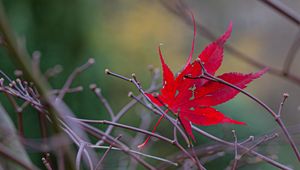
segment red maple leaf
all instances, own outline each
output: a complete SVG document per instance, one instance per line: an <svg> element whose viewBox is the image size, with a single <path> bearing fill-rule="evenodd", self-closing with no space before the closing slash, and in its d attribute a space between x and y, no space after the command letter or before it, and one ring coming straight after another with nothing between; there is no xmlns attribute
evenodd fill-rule
<svg viewBox="0 0 300 170"><path fill-rule="evenodd" d="M240 124L244 124L246 123L229 118L219 111L211 107L224 103L235 97L239 92L239 91L229 86L215 81L204 79L190 79L185 77L188 75L194 78L203 74L202 67L198 60L191 63L192 56L194 49L194 44L196 33L195 21L194 24L194 37L192 43L192 47L190 55L184 68L177 76L174 75L165 62L161 53L160 46L158 49L162 66L163 76L163 86L160 91L160 94L146 94L152 102L159 106L166 106L168 110L177 115L182 125L189 136L195 140L192 130L191 123L198 125L205 126L214 125L223 123ZM231 22L226 32L218 39L207 46L198 57L198 58L202 63L207 73L214 76L217 70L221 65L223 57L223 50L224 44L230 36L232 29L232 25ZM259 77L266 72L266 68L256 73L245 74L232 72L223 74L217 77L242 89L243 89L253 80ZM140 146L141 147L148 142L149 138ZM161 117L154 129L155 130L161 119Z"/></svg>

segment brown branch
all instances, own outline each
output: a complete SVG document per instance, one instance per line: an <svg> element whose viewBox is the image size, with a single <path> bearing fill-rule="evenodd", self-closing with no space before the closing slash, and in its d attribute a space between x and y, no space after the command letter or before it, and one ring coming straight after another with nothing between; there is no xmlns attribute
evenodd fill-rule
<svg viewBox="0 0 300 170"><path fill-rule="evenodd" d="M290 73L286 74L280 69L275 68L267 65L256 60L244 53L239 50L233 46L229 44L225 44L224 47L226 50L234 56L248 64L260 69L268 67L269 68L268 73L283 78L300 86L300 77L296 75ZM172 1L162 0L161 1L164 7L173 13L178 16L185 22L189 25L192 25L190 14L190 9L187 5L183 0L176 0ZM211 41L217 40L217 36L210 31L209 29L197 22L196 25L197 26L197 30L202 36Z"/></svg>
<svg viewBox="0 0 300 170"><path fill-rule="evenodd" d="M269 6L269 7L273 9L288 19L294 23L298 25L300 25L300 15L295 11L283 3L279 0L259 0L262 2Z"/></svg>
<svg viewBox="0 0 300 170"><path fill-rule="evenodd" d="M23 117L23 110L17 103L13 96L12 96L8 94L6 94L7 97L11 103L14 108L14 109L17 114L17 124L19 135L22 137L24 137L24 132Z"/></svg>
<svg viewBox="0 0 300 170"><path fill-rule="evenodd" d="M47 80L52 77L54 77L60 73L61 73L63 69L61 65L55 65L55 66L50 68L47 70L46 71L44 74L45 79Z"/></svg>
<svg viewBox="0 0 300 170"><path fill-rule="evenodd" d="M273 134L269 136L265 135L267 136L265 136L259 141L255 144L250 147L244 152L239 155L238 159L240 159L245 155L252 150L256 148L260 145L264 143L269 141L278 137L278 134L276 133L274 134Z"/></svg>
<svg viewBox="0 0 300 170"><path fill-rule="evenodd" d="M299 162L300 160L300 154L298 149L294 141L286 127L281 118L280 114L276 114L271 108L259 99L251 94L242 89L237 86L212 75L207 72L203 64L200 60L201 59L197 59L197 62L201 65L202 71L202 75L193 78L202 78L224 84L225 85L239 91L254 101L261 106L269 113L273 116L275 120L280 127L284 133L296 156ZM187 78L192 78L194 77L187 76ZM284 100L285 101L287 95ZM283 106L283 101L282 104Z"/></svg>
<svg viewBox="0 0 300 170"><path fill-rule="evenodd" d="M84 142L82 142L79 147L79 149L76 156L76 169L79 170L81 169L80 166L82 154L84 153L86 145L88 144Z"/></svg>
<svg viewBox="0 0 300 170"><path fill-rule="evenodd" d="M122 124L106 120L91 120L85 119L73 118L69 118L71 119L80 122L88 123L103 124L111 125L113 126L122 128L141 133L157 138L168 143L173 144L174 142L174 141L170 139L160 135L156 133L154 133L138 128L127 125Z"/></svg>
<svg viewBox="0 0 300 170"><path fill-rule="evenodd" d="M247 152L247 154L254 155L254 156L259 158L272 165L281 169L288 170L292 170L291 168L280 163L265 156L253 150L249 150L251 151ZM204 131L193 125L192 126L192 127L195 131L204 136L210 139L219 143L230 147L234 147L235 145L235 144L221 139L215 136ZM246 147L238 143L237 142L237 146L240 150L244 150L246 151L250 149Z"/></svg>
<svg viewBox="0 0 300 170"><path fill-rule="evenodd" d="M142 134L147 134L147 135L155 137L161 140L171 144L175 146L180 150L184 152L189 158L197 163L194 157L181 146L178 141L175 141L165 137L158 134L154 133L138 128L127 125L117 123L105 120L91 120L83 119L73 118L69 118L76 121L77 121L81 123L92 123L105 124L112 125L118 127L119 127L130 130L137 132L144 133ZM206 169L201 165L197 165L199 168L200 169ZM199 164L200 164L200 162L198 163Z"/></svg>
<svg viewBox="0 0 300 170"><path fill-rule="evenodd" d="M118 122L125 114L128 110L134 106L137 102L136 100L132 100L124 106L114 117L112 120L112 122ZM156 85L156 81L158 77L158 73L159 73L157 70L153 70L152 75L152 79L150 87L146 90L148 92L152 92L158 89L158 86ZM114 126L111 126L111 125L106 129L105 134L109 135L112 131ZM120 75L112 75L115 76L121 76L118 78L120 78L124 80L128 81L130 80L125 77ZM97 145L101 145L103 142L103 140L102 139L97 142ZM143 95L140 95L136 97L138 100L142 99ZM111 74L111 73L107 68L105 71L106 74ZM114 74L113 72L112 74ZM151 72L151 69L150 70ZM105 136L104 137L105 139Z"/></svg>
<svg viewBox="0 0 300 170"><path fill-rule="evenodd" d="M83 87L81 86L76 86L78 87L70 88L65 92L68 93L75 93L83 91ZM51 94L56 95L58 95L60 93L61 89L53 89L52 91L51 89Z"/></svg>
<svg viewBox="0 0 300 170"><path fill-rule="evenodd" d="M232 130L232 131L234 138L234 156L235 154L233 164L231 168L231 170L235 170L237 166L237 164L239 157L238 152L237 141L238 143L237 136L235 130Z"/></svg>
<svg viewBox="0 0 300 170"><path fill-rule="evenodd" d="M147 98L143 89L133 80L117 74L115 73L109 75L113 75L115 77L122 77L121 79L132 82L138 89L147 100L155 106L156 106L156 110L144 104L142 105L144 106L150 110L154 112L156 112L162 115L163 113L163 111L157 106L153 103L152 103L150 99ZM274 166L287 170L288 170L292 169L288 167L265 156L254 151L250 151L249 154L251 154L269 163ZM192 128L199 133L215 141L228 146L234 147L234 143L228 142L219 138L216 137L200 129L193 125L192 124ZM175 120L167 115L165 115L171 123L172 121L174 126L175 122L176 124ZM238 148L242 149L243 150L247 150L247 147L237 144ZM159 110L159 112L156 111ZM179 127L178 128L181 130Z"/></svg>
<svg viewBox="0 0 300 170"><path fill-rule="evenodd" d="M103 136L106 136L105 142L119 148L124 152L132 157L142 165L146 168L149 169L154 170L157 168L155 168L151 165L146 162L129 151L130 150L126 145L119 141L114 139L114 138L109 135L106 135L105 132L103 132L85 123L78 121L77 121L86 131L87 132L93 136L98 138L99 139L103 139Z"/></svg>
<svg viewBox="0 0 300 170"><path fill-rule="evenodd" d="M109 152L112 148L114 143L112 145L111 143L108 149L107 149L97 164L95 170L100 170L102 165L102 163L108 154ZM121 137L121 135L119 135L119 136L115 138L115 140L119 140Z"/></svg>
<svg viewBox="0 0 300 170"><path fill-rule="evenodd" d="M27 170L36 170L40 169L38 168L33 165L28 164L28 163L21 159L20 159L13 154L10 149L6 148L3 144L0 143L0 155L11 161L12 161L19 165L23 168Z"/></svg>
<svg viewBox="0 0 300 170"><path fill-rule="evenodd" d="M249 152L253 150L259 146L260 145L269 141L278 137L278 134L276 133L270 135L266 135L260 138L256 143L251 146L246 150L242 153L238 155L237 152L235 155L235 159L231 161L229 165L231 165L225 169L232 169L230 170L236 169L238 168L237 163L239 161ZM231 166L231 168L229 167Z"/></svg>
<svg viewBox="0 0 300 170"><path fill-rule="evenodd" d="M153 120L151 115L144 111L140 114L140 122L139 129L148 129L150 126ZM127 143L131 143L131 148L137 148L138 145L143 142L144 139L146 135L142 133L136 133L136 135L130 139L130 137ZM130 158L129 169L136 169L137 167L137 162ZM142 149L144 150L142 151L147 152L148 148L149 150L151 146L151 143L150 143L147 145L150 147ZM126 132L123 131L123 135L125 134L126 136ZM129 135L128 133L127 136Z"/></svg>
<svg viewBox="0 0 300 170"><path fill-rule="evenodd" d="M287 75L290 73L291 66L294 60L299 49L300 43L300 30L299 30L297 35L296 35L295 39L292 44L291 47L290 47L284 62L283 68L283 72L286 76Z"/></svg>
<svg viewBox="0 0 300 170"><path fill-rule="evenodd" d="M43 156L42 161L44 165L47 170L53 170L49 162L46 158L45 159Z"/></svg>
<svg viewBox="0 0 300 170"><path fill-rule="evenodd" d="M68 78L63 87L60 91L57 97L57 98L62 99L63 99L63 98L67 91L70 87L75 78L81 73L87 69L96 62L95 61L93 58L90 58L88 61L88 62L81 66L76 68Z"/></svg>
<svg viewBox="0 0 300 170"><path fill-rule="evenodd" d="M100 87L99 89L96 84L92 84L91 83L90 88L95 94L104 106L108 112L112 120L113 119L115 118L115 115L110 105L104 96L102 95Z"/></svg>
<svg viewBox="0 0 300 170"><path fill-rule="evenodd" d="M40 74L38 70L33 70L31 65L30 58L24 47L17 43L17 40L10 26L5 13L4 8L2 3L0 3L0 28L1 34L6 42L6 46L5 46L10 54L10 58L15 61L16 65L24 71L24 76L27 76L29 80L33 82L40 93L46 104L50 106L50 112L49 116L53 123L53 128L55 133L61 132L60 126L58 122L58 117L64 113L60 109L55 107L54 101L52 97L47 95L49 86L45 80ZM64 148L60 148L64 151L66 158L66 166L71 170L75 169L73 163L73 157L71 157L71 149L68 147Z"/></svg>

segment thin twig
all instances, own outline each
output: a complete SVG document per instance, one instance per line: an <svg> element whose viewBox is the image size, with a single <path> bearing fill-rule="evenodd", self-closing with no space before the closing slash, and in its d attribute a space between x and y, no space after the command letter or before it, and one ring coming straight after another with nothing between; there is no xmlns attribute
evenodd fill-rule
<svg viewBox="0 0 300 170"><path fill-rule="evenodd" d="M292 44L289 49L286 57L285 58L284 64L283 67L283 74L288 75L286 74L290 74L290 72L291 66L294 60L299 49L300 43L300 30L299 30Z"/></svg>
<svg viewBox="0 0 300 170"><path fill-rule="evenodd" d="M241 154L238 159L240 159L246 154L256 148L263 143L267 142L273 139L278 137L278 135L276 132L275 134L268 136L264 136L263 139L262 139L258 142L247 149L245 152L241 153Z"/></svg>
<svg viewBox="0 0 300 170"><path fill-rule="evenodd" d="M253 141L254 140L254 136L249 136L247 139L239 143L242 145L247 144L249 142Z"/></svg>
<svg viewBox="0 0 300 170"><path fill-rule="evenodd" d="M59 108L53 107L54 105L52 97L47 95L49 87L49 86L45 80L40 74L36 73L33 72L32 67L30 60L30 58L24 47L17 43L17 40L10 26L5 13L4 8L2 3L0 3L0 28L1 34L6 42L6 46L5 46L11 55L10 56L12 60L14 60L17 66L24 71L24 76L27 76L30 81L32 81L44 100L46 104L50 106L50 112L49 116L52 120L53 124L54 133L59 133L63 130L60 129L60 125L58 123L58 119L59 115L63 115L63 113ZM68 146L64 148L60 148L64 151L66 158L66 166L68 166L70 170L71 170L75 169L73 161L73 157L71 157L71 150Z"/></svg>
<svg viewBox="0 0 300 170"><path fill-rule="evenodd" d="M61 65L55 65L55 66L48 69L44 74L45 79L47 80L52 77L54 77L60 73L61 73L63 69Z"/></svg>
<svg viewBox="0 0 300 170"><path fill-rule="evenodd" d="M103 95L102 95L100 87L99 89L96 84L92 84L91 83L90 88L95 94L102 103L108 112L112 120L113 119L114 119L115 116L113 111L110 105Z"/></svg>
<svg viewBox="0 0 300 170"><path fill-rule="evenodd" d="M76 86L78 87L70 88L65 92L68 93L75 93L80 92L84 89L83 88L82 86ZM52 91L51 89L51 94L56 95L58 95L60 93L61 89L53 89Z"/></svg>
<svg viewBox="0 0 300 170"><path fill-rule="evenodd" d="M85 64L81 66L76 68L68 78L63 87L60 91L57 97L57 98L62 99L63 99L63 98L67 91L70 87L75 78L82 72L87 69L96 62L95 61L93 58L90 58Z"/></svg>
<svg viewBox="0 0 300 170"><path fill-rule="evenodd" d="M295 11L283 3L279 0L259 0L264 3L273 9L278 12L282 15L287 18L291 21L298 25L300 25L300 15L296 12L298 11Z"/></svg>
<svg viewBox="0 0 300 170"><path fill-rule="evenodd" d="M255 156L259 158L272 165L281 169L288 170L292 170L291 168L280 163L265 156L253 150L251 150L246 154L250 154ZM204 136L210 139L219 143L227 146L234 147L235 145L235 144L221 139L215 136L204 131L193 125L192 126L192 127L195 131ZM249 148L238 143L237 142L237 147L242 150L249 150Z"/></svg>
<svg viewBox="0 0 300 170"><path fill-rule="evenodd" d="M15 111L17 114L17 124L19 135L22 137L24 137L24 133L23 118L23 110L17 103L13 96L12 96L8 94L6 94L6 95L13 106Z"/></svg>
<svg viewBox="0 0 300 170"><path fill-rule="evenodd" d="M256 60L244 53L240 51L236 48L233 46L229 44L225 44L224 47L226 50L234 56L243 61L257 68L262 69L267 67L269 68L268 73L285 79L298 85L300 85L300 77L296 75L290 73L288 74L284 74L281 69L278 69L274 67L268 66L267 65ZM190 25L192 25L192 23L190 17L190 9L187 5L183 0L170 1L166 0L161 0L162 4L170 11L181 18L183 21ZM217 37L216 35L212 33L209 29L197 22L196 24L198 29L197 29L200 34L204 37L211 41L213 41L218 38Z"/></svg>
<svg viewBox="0 0 300 170"><path fill-rule="evenodd" d="M108 154L111 149L112 149L113 146L112 143L102 156L98 163L97 164L95 170L100 170L102 165L102 163ZM115 140L119 140L121 137L121 135L119 135L119 136L115 138Z"/></svg>
<svg viewBox="0 0 300 170"><path fill-rule="evenodd" d="M46 158L44 157L43 156L42 161L44 165L47 170L53 170L50 164Z"/></svg>
<svg viewBox="0 0 300 170"><path fill-rule="evenodd" d="M14 162L15 163L19 165L23 168L27 170L37 170L40 168L38 168L33 165L31 165L21 159L20 159L13 154L10 149L6 148L3 144L0 143L0 155L9 160Z"/></svg>
<svg viewBox="0 0 300 170"><path fill-rule="evenodd" d="M32 55L32 62L31 60L32 64L32 68L34 71L35 72L39 72L40 70L40 63L41 53L38 51L34 51Z"/></svg>
<svg viewBox="0 0 300 170"><path fill-rule="evenodd" d="M158 157L151 155L150 155L143 153L133 150L130 150L128 151L138 155L143 156L147 158L152 158L150 159L158 160L171 165L178 166L178 163L174 162L171 161L163 158ZM89 145L89 147L94 148L103 149L107 149L111 146L101 146L93 145ZM111 151L112 150L122 151L123 150L117 147L111 147Z"/></svg>
<svg viewBox="0 0 300 170"><path fill-rule="evenodd" d="M231 170L235 170L237 166L237 163L239 159L238 151L237 142L238 142L237 137L235 130L232 130L232 131L234 138L234 156L235 154L233 164L231 168Z"/></svg>
<svg viewBox="0 0 300 170"><path fill-rule="evenodd" d="M153 103L152 103L155 108L159 111L160 115L164 115L166 119L176 127L182 136L185 140L188 146L189 144L190 146L190 142L186 134L177 124L171 117L164 113L164 112L160 107ZM144 97L145 98L150 102L151 102L150 98L146 95L146 93L142 88L138 82L134 79L132 79L131 84L132 82Z"/></svg>
<svg viewBox="0 0 300 170"><path fill-rule="evenodd" d="M150 132L143 129L142 129L127 125L114 122L106 120L91 120L85 119L73 118L69 118L71 119L79 122L90 123L103 124L112 125L116 127L120 127L121 128L130 130L141 133L154 137L155 137L163 141L167 142L171 144L173 144L174 141L168 138L163 136L156 133Z"/></svg>
<svg viewBox="0 0 300 170"><path fill-rule="evenodd" d="M250 154L252 154L260 158L274 166L279 167L286 170L290 170L291 168L288 167L267 157L254 151L250 151ZM193 125L192 124L192 128L198 132L199 133L211 139L221 143L228 146L234 147L234 144L223 140L212 135L206 132L199 129ZM244 150L248 148L239 144L237 146L242 149ZM135 84L137 88L141 91L142 91L143 96L144 94L142 89L139 85ZM147 108L155 112L155 110L146 105L143 105ZM170 121L176 121L172 118L170 118ZM124 78L129 81L132 79ZM165 116L168 117L168 115ZM149 101L151 102L150 99ZM116 77L118 77L117 75Z"/></svg>
<svg viewBox="0 0 300 170"><path fill-rule="evenodd" d="M174 145L181 150L193 160L196 161L191 154L186 151L178 142L167 138L158 134L154 133L141 129L127 125L117 123L108 121L106 120L91 120L83 119L71 118L69 119L75 120L80 122L91 123L106 124L115 126L127 129L138 132L146 134L150 136L156 137L157 138L161 140L169 143L173 145ZM199 167L203 167L199 169L205 169L202 165L198 165Z"/></svg>
<svg viewBox="0 0 300 170"><path fill-rule="evenodd" d="M265 156L254 151L250 151L249 153L254 155L269 163L274 166L279 167L286 170L290 170L291 168L288 167ZM198 132L199 133L213 140L228 146L234 147L234 144L223 140L212 135L198 128L193 125L192 124L192 128ZM237 144L238 148L245 150L247 150L247 147L243 146L239 144ZM140 86L136 83L135 82L136 87L141 91L143 92L141 92L144 96L144 92ZM155 110L146 105L143 105L147 108L155 112ZM170 121L176 121L172 118L170 118ZM132 79L124 78L128 81L129 81ZM168 115L165 116L168 117ZM151 102L150 99L149 101ZM117 75L116 77L118 77Z"/></svg>
<svg viewBox="0 0 300 170"><path fill-rule="evenodd" d="M76 160L76 169L78 170L82 169L80 167L82 154L84 151L87 144L85 143L81 143L79 147L79 149L77 153Z"/></svg>
<svg viewBox="0 0 300 170"><path fill-rule="evenodd" d="M130 150L126 145L119 141L114 139L114 138L109 135L107 135L103 132L83 122L77 121L86 131L87 132L93 136L99 138L97 139L101 139L104 136L106 136L106 139L104 141L108 143L113 145L114 146L119 148L124 152L129 155L137 161L146 168L149 169L153 170L157 169L155 168L151 165L146 162L138 157L134 154L130 152Z"/></svg>
<svg viewBox="0 0 300 170"><path fill-rule="evenodd" d="M115 113L114 119L113 117L112 122L118 122L125 114L128 110L134 106L137 102L136 100L132 100L124 106L116 115ZM145 91L148 92L152 92L156 90L157 90L158 87L155 82L156 82L158 73L156 70L152 75L153 75L150 87ZM111 125L106 129L105 134L108 135L112 132L114 126L111 126ZM101 145L103 143L103 139L102 139L97 142L97 145ZM130 80L122 76L119 78L126 80L126 81L130 81ZM110 75L110 72L107 68L105 71L106 74ZM143 96L144 95L140 95L136 98L140 100ZM118 75L112 75L118 77L120 76ZM105 136L102 137L105 138Z"/></svg>
<svg viewBox="0 0 300 170"><path fill-rule="evenodd" d="M300 160L300 154L298 149L293 139L287 129L280 116L281 115L276 114L271 108L259 99L251 94L242 89L237 86L212 75L207 72L202 62L198 59L197 62L201 65L202 71L202 75L198 76L197 78L202 78L224 84L225 85L239 91L254 101L261 106L269 113L272 115L277 123L283 131L296 156L299 162ZM193 77L187 76L187 78L191 78L195 79Z"/></svg>
<svg viewBox="0 0 300 170"><path fill-rule="evenodd" d="M86 123L93 123L108 124L123 128L138 132L146 134L150 136L156 137L157 138L161 140L169 143L175 146L182 151L189 157L194 161L196 162L191 154L184 149L178 142L167 138L158 134L154 133L141 129L137 128L127 125L117 123L108 121L106 120L88 120L84 119L70 118L70 119L78 121L81 123L85 122ZM202 169L206 169L203 167L202 165Z"/></svg>
<svg viewBox="0 0 300 170"><path fill-rule="evenodd" d="M282 111L283 107L283 106L285 102L289 96L289 94L288 93L284 93L283 96L282 102L280 103L277 115L280 116L281 116Z"/></svg>
<svg viewBox="0 0 300 170"><path fill-rule="evenodd" d="M143 109L143 111L140 115L139 113L141 121L139 127L141 129L148 129L150 126L152 122L152 116L145 111ZM127 143L131 143L131 148L137 148L138 144L142 143L146 135L142 133L136 133L136 134L133 138L129 139ZM130 161L129 165L129 169L136 169L138 164L137 163L134 159L131 158ZM150 149L150 147L142 149L145 152L147 152L148 149ZM123 131L122 134L124 134L128 136L130 135ZM149 145L151 146L151 142Z"/></svg>

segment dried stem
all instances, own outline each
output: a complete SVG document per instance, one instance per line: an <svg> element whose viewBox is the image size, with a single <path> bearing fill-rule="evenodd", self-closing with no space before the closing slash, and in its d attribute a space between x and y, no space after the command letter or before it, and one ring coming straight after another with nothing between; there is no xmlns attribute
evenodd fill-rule
<svg viewBox="0 0 300 170"><path fill-rule="evenodd" d="M76 86L78 87L70 88L65 92L68 93L75 93L83 91L83 87L81 86ZM52 91L51 89L51 94L56 95L58 95L59 94L61 90L59 89L53 89Z"/></svg>
<svg viewBox="0 0 300 170"><path fill-rule="evenodd" d="M281 169L288 170L292 170L291 168L280 163L265 156L253 150L250 150L247 154L253 155L259 158L272 165ZM200 129L193 125L192 126L192 127L195 131L204 136L210 139L219 143L230 147L234 147L235 145L235 144L221 139ZM249 150L249 148L238 143L237 142L237 146L239 150L245 150L245 151Z"/></svg>
<svg viewBox="0 0 300 170"><path fill-rule="evenodd" d="M289 96L289 94L288 93L284 93L283 95L283 99L279 106L278 113L276 114L280 117L282 112L283 106L285 102Z"/></svg>
<svg viewBox="0 0 300 170"><path fill-rule="evenodd" d="M44 74L45 79L48 80L49 78L54 77L60 73L61 73L63 69L61 65L56 65L53 67L48 69Z"/></svg>
<svg viewBox="0 0 300 170"><path fill-rule="evenodd" d="M140 121L139 129L148 129L150 126L153 119L152 120L152 116L145 111L143 109L143 111L140 115L141 123ZM138 144L142 143L146 135L142 133L136 133L135 137L131 138L131 139L129 138L127 143L130 143L131 148L137 148ZM129 169L136 169L137 167L137 162L135 161L131 158L130 160ZM148 148L149 148L150 150L151 143L147 146L150 146L147 148L142 149L144 150L142 151L147 152ZM123 131L122 134L127 136L127 139L129 134L126 135L126 132Z"/></svg>
<svg viewBox="0 0 300 170"><path fill-rule="evenodd" d="M38 70L33 70L31 66L32 66L30 62L30 58L28 54L24 48L19 44L17 42L14 34L11 29L7 20L2 3L0 3L0 30L5 41L6 46L5 47L7 48L11 55L10 56L23 71L25 76L28 76L29 80L31 80L35 85L38 90L41 94L41 95L49 106L53 106L53 100L47 95L49 87L44 78L40 75ZM64 115L59 110L59 109L52 107L53 108L49 111L52 113L48 114L53 122L54 132L58 133L61 132L60 125L59 127L58 120L59 115ZM75 169L73 163L73 159L71 156L71 151L69 147L66 147L61 149L65 151L66 159L66 166L71 170Z"/></svg>
<svg viewBox="0 0 300 170"><path fill-rule="evenodd" d="M259 0L264 3L282 15L287 18L294 23L298 25L300 25L300 16L297 12L290 8L279 0Z"/></svg>
<svg viewBox="0 0 300 170"><path fill-rule="evenodd" d="M136 154L131 153L129 148L124 144L119 141L114 139L114 138L109 135L107 135L103 132L97 129L82 122L79 122L77 121L86 131L87 132L93 136L98 138L101 139L101 138L106 142L113 145L114 146L119 148L124 152L129 155L137 161L146 168L149 169L153 170L157 168L155 168L146 162L135 155ZM106 138L105 140L101 137L106 136Z"/></svg>
<svg viewBox="0 0 300 170"><path fill-rule="evenodd" d="M130 126L113 122L112 122L105 120L91 120L83 119L71 118L69 119L75 120L80 122L91 123L105 124L112 125L118 127L119 127L130 130L138 132L143 133L150 136L155 137L161 140L169 143L175 146L182 151L189 157L193 160L195 161L193 156L184 149L178 142L165 137L155 133L150 132L145 130ZM203 166L199 165L198 166L203 168L200 169L206 169Z"/></svg>
<svg viewBox="0 0 300 170"><path fill-rule="evenodd" d="M96 84L92 84L91 83L90 88L95 94L102 103L108 112L112 120L113 119L115 118L115 115L110 105L103 95L102 95L100 87L99 89Z"/></svg>
<svg viewBox="0 0 300 170"><path fill-rule="evenodd" d="M42 161L44 165L47 170L53 170L49 162L46 158L45 159L43 156Z"/></svg>
<svg viewBox="0 0 300 170"><path fill-rule="evenodd" d="M8 159L9 160L14 162L19 165L26 170L36 170L40 169L38 168L33 165L28 164L28 163L21 159L20 159L13 154L10 149L6 148L3 144L0 143L0 155L3 157Z"/></svg>
<svg viewBox="0 0 300 170"><path fill-rule="evenodd" d="M239 159L238 151L237 142L238 142L237 137L235 130L232 130L233 135L234 139L234 156L235 154L233 164L231 168L231 170L235 170L237 166L237 163Z"/></svg>
<svg viewBox="0 0 300 170"><path fill-rule="evenodd" d="M96 170L100 170L101 168L102 163L108 154L111 149L112 149L113 145L112 144L108 147L110 148L107 148L107 149L99 161L96 166ZM119 136L115 138L115 140L119 140L121 137L121 135L119 135Z"/></svg>
<svg viewBox="0 0 300 170"><path fill-rule="evenodd" d="M167 120L174 125L183 137L185 140L188 146L190 145L190 142L186 134L177 124L171 117L164 113L164 112L160 107L153 103L151 101L147 95L146 96L145 92L140 85L135 79L131 79L133 80L131 82L137 87L140 92L144 97L145 98L160 112L158 113L162 116L163 114Z"/></svg>
<svg viewBox="0 0 300 170"><path fill-rule="evenodd" d="M85 64L75 69L70 75L65 83L63 87L60 91L57 97L57 98L62 99L63 99L63 98L67 91L70 87L75 78L81 73L87 69L96 62L95 61L93 58L90 58Z"/></svg>
<svg viewBox="0 0 300 170"><path fill-rule="evenodd" d="M95 120L81 119L75 118L71 118L69 119L75 120L80 122L89 123L103 124L112 125L116 127L120 127L121 128L130 130L141 133L154 137L158 138L159 139L168 143L173 144L174 141L170 139L160 135L156 133L151 132L138 128L127 125L122 124L110 121L104 120Z"/></svg>
<svg viewBox="0 0 300 170"><path fill-rule="evenodd" d="M260 69L268 67L269 69L268 73L285 79L298 85L300 85L300 77L296 75L290 73L288 74L284 74L282 70L274 67L267 66L267 65L256 60L244 53L238 50L238 49L231 45L225 44L224 47L226 50L234 56L248 64ZM184 0L169 1L167 0L161 0L162 4L170 11L178 16L185 22L190 25L193 25L191 21L190 13L190 9L187 5ZM212 33L209 29L199 23L196 23L198 32L204 37L208 39L209 40L214 41L218 37ZM298 23L300 19L294 19L299 17L292 16L293 20ZM263 0L271 2L273 0Z"/></svg>
<svg viewBox="0 0 300 170"><path fill-rule="evenodd" d="M248 148L245 152L241 153L241 155L237 158L240 159L249 152L256 148L260 145L273 139L278 137L278 135L276 132L275 134L268 136L267 135L263 137L260 141Z"/></svg>
<svg viewBox="0 0 300 170"><path fill-rule="evenodd" d="M82 142L79 147L79 149L77 153L76 160L76 169L78 170L82 169L80 167L82 154L84 153L85 148L87 144L83 142Z"/></svg>
<svg viewBox="0 0 300 170"><path fill-rule="evenodd" d="M128 151L137 155L144 156L144 157L149 158L156 160L161 161L168 164L175 166L178 166L178 163L174 162L171 161L166 159L150 155L143 153L133 150L130 150ZM102 146L92 145L88 145L88 147L99 149L107 149L111 146ZM111 147L111 151L112 150L122 151L123 150L117 147Z"/></svg>
<svg viewBox="0 0 300 170"><path fill-rule="evenodd" d="M293 139L289 133L279 114L276 114L272 109L259 99L251 94L240 88L230 83L212 75L207 72L203 64L200 60L197 60L200 65L201 65L202 71L202 75L195 77L185 76L188 78L197 79L201 78L214 81L220 83L221 83L236 90L237 90L245 95L254 101L261 106L269 113L273 116L275 120L280 127L284 133L296 156L299 162L300 160L300 154L298 149Z"/></svg>
<svg viewBox="0 0 300 170"><path fill-rule="evenodd" d="M12 96L8 94L6 94L6 95L13 106L15 111L17 114L17 124L19 135L22 137L24 137L24 133L23 118L23 110L17 103L13 96Z"/></svg>
<svg viewBox="0 0 300 170"><path fill-rule="evenodd" d="M124 116L127 111L134 106L137 102L136 100L132 100L127 104L116 114L113 115L116 115L112 118L112 122L118 122L120 118ZM157 71L154 71L152 75L153 76L152 79L150 87L147 91L146 89L147 92L152 92L156 90L158 88L155 82L156 82L158 73ZM124 77L120 75L114 75L114 73L111 73L107 68L105 71L106 74L115 76L127 81L131 81L125 77ZM111 126L111 125L106 129L105 134L108 135L112 132L114 126ZM97 142L97 145L101 145L103 143L103 139L102 139ZM142 95L138 95L140 96L135 97L139 100L144 96ZM105 138L105 136L102 137Z"/></svg>
<svg viewBox="0 0 300 170"><path fill-rule="evenodd" d="M258 157L274 166L279 167L286 170L290 170L291 168L288 167L265 156L254 151L250 151L249 154L251 154L257 157ZM211 139L228 146L234 147L234 143L232 143L225 141L210 134L206 132L201 130L193 125L193 129L197 131L199 133ZM129 81L131 80L143 95L147 98L147 97L145 94L145 93L139 85L132 80L123 76L120 76L124 78L121 78ZM153 111L153 112L157 112L158 109L161 109L158 107L156 108L157 110L155 110L146 105L143 105L147 108ZM238 148L242 149L243 150L247 150L247 147L243 146L239 144L237 144ZM171 122L175 122L175 120L167 115L166 116ZM120 77L118 74L114 73L112 74L116 77ZM160 115L162 111L163 110L160 111ZM150 102L152 101L148 99ZM179 129L181 130L180 127ZM155 104L154 105L155 107Z"/></svg>
<svg viewBox="0 0 300 170"><path fill-rule="evenodd" d="M283 72L285 75L290 74L290 72L291 66L294 60L299 49L300 43L300 31L299 29L297 36L296 34L295 39L290 47L284 62L283 68Z"/></svg>

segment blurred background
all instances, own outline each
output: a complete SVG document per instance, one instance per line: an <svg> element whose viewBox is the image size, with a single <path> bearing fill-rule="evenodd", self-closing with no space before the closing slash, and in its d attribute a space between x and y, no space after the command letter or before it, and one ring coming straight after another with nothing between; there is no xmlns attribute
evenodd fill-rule
<svg viewBox="0 0 300 170"><path fill-rule="evenodd" d="M145 89L149 87L150 79L149 65L160 68L160 62L156 49L159 44L164 43L162 47L166 61L174 72L180 71L188 56L193 34L192 26L166 8L166 5L172 5L173 1L145 0L132 0L128 1L118 0L111 1L101 0L53 0L49 1L33 0L4 0L3 2L11 25L16 33L25 44L30 54L37 50L41 52L41 68L44 72L50 67L59 64L63 67L63 73L49 80L53 88L61 88L69 74L78 66L84 63L91 57L95 58L96 64L78 77L72 86L81 85L85 88L83 92L66 95L66 101L77 116L82 118L101 119L110 118L99 101L89 89L90 83L95 83L101 87L103 93L112 106L115 112L119 111L130 99L126 96L130 90L137 94L137 90L127 83L104 74L104 69L107 68L123 75L130 75L135 72ZM217 36L221 35L226 29L231 20L233 24L233 33L228 43L252 58L268 66L281 69L290 48L299 30L298 26L261 2L256 0L248 1L233 0L221 1L187 0L186 4L191 8L195 15L196 21L203 25ZM258 136L271 132L278 127L273 118L263 109L243 95L238 95L234 100L216 107L230 117L247 123L247 126L222 125L201 128L226 140L233 140L231 130L235 128L239 139L246 139L249 135ZM292 127L300 124L300 85L280 77L267 74L250 84L247 90L262 100L273 109L277 110L285 92L291 94L285 104L282 116L285 123ZM266 145L260 147L259 152L267 154L272 152L281 163L291 166L296 169L300 167L290 147L284 139L279 137ZM254 72L260 70L241 60L237 57L225 51L223 64L218 73L237 71L245 73ZM39 138L39 131L35 128L38 115L28 108L24 113L25 136L31 138ZM166 147L164 142L154 142L147 152L164 157L177 151L174 147ZM140 121L139 116L143 111L151 115L139 106L136 106L128 112L120 122L137 126ZM11 77L14 77L14 70L17 69L7 55L5 50L1 48L0 68ZM221 157L207 162L206 167L210 169L222 169L226 168L234 154L227 154ZM127 158L118 152L113 152L106 160L107 169L117 169L118 165L114 161ZM198 34L197 37L194 58L201 52L210 41ZM290 70L295 75L300 76L300 55L298 52ZM300 1L286 0L283 2L300 15ZM0 100L14 121L16 116L6 98L1 95ZM158 127L158 132L171 137L172 129L167 122ZM244 167L240 169L275 169L266 163L259 163ZM43 167L38 153L29 152L33 162ZM212 142L197 134L197 147ZM299 128L292 134L300 149ZM153 116L151 130L158 117Z"/></svg>

